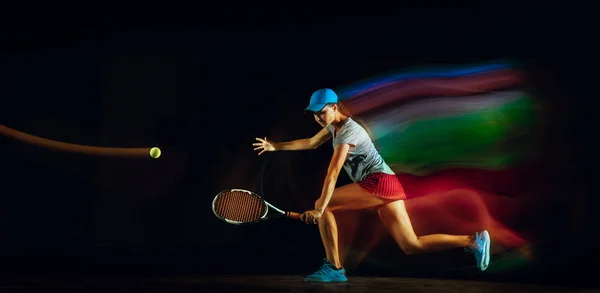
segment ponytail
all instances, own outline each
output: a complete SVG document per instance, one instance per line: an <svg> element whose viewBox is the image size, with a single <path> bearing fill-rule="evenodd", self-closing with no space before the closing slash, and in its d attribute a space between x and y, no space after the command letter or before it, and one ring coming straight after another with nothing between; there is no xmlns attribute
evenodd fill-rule
<svg viewBox="0 0 600 293"><path fill-rule="evenodd" d="M353 116L349 110L345 107L341 101L338 101L337 106L338 104L338 109L339 109L341 113L347 116L352 118L355 121L362 127L363 127L369 136L371 140L373 140L373 136L370 130L364 122L360 119Z"/></svg>

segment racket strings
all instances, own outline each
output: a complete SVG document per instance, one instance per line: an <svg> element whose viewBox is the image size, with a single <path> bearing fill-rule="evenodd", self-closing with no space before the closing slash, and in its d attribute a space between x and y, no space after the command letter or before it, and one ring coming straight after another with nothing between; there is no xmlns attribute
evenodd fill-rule
<svg viewBox="0 0 600 293"><path fill-rule="evenodd" d="M261 199L248 193L239 191L229 191L221 194L215 201L214 206L214 210L216 214L223 218L231 221L244 222L250 222L259 220L265 211L266 207Z"/></svg>

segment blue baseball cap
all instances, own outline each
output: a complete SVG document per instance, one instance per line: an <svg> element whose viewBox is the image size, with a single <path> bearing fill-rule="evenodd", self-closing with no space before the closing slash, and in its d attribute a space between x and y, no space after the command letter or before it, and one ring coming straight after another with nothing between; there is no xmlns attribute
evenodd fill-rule
<svg viewBox="0 0 600 293"><path fill-rule="evenodd" d="M311 97L309 106L304 110L315 112L321 111L327 104L338 103L338 97L336 93L330 89L326 88L324 89L320 89L314 92Z"/></svg>

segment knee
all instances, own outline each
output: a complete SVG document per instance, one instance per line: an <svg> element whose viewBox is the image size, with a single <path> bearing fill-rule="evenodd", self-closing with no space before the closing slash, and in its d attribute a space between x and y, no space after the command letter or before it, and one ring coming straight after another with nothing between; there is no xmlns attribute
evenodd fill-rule
<svg viewBox="0 0 600 293"><path fill-rule="evenodd" d="M420 243L417 239L413 241L409 241L402 243L398 244L403 252L407 255L413 255L420 254L422 250L421 247Z"/></svg>

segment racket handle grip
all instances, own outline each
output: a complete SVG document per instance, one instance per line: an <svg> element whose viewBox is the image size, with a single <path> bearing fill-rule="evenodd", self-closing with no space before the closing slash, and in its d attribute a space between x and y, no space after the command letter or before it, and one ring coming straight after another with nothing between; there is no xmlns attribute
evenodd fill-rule
<svg viewBox="0 0 600 293"><path fill-rule="evenodd" d="M301 214L300 213L292 212L286 212L286 216L289 218L293 219L300 220L301 216Z"/></svg>

